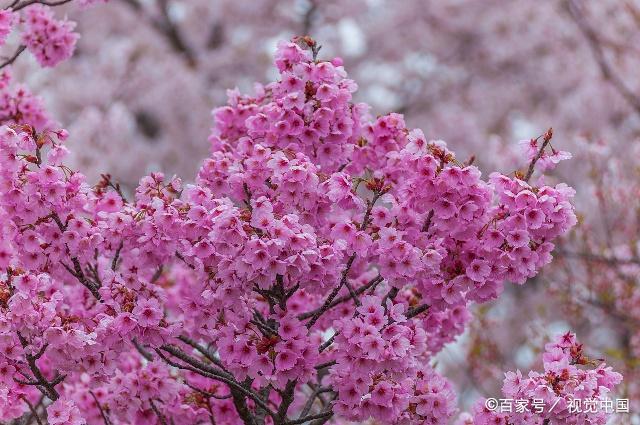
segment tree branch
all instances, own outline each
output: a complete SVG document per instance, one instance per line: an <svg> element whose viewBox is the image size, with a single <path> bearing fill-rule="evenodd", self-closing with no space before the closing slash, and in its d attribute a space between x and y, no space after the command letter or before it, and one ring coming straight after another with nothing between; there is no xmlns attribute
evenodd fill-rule
<svg viewBox="0 0 640 425"><path fill-rule="evenodd" d="M105 412L97 397L93 391L89 390L89 394L91 395L95 402L99 410L105 425L111 425L111 422Z"/></svg>
<svg viewBox="0 0 640 425"><path fill-rule="evenodd" d="M360 295L365 292L371 288L376 286L384 280L381 276L378 275L374 278L364 285L355 290L356 295ZM336 298L333 302L331 302L327 309L328 310L353 298L350 294ZM301 314L297 316L298 320L305 320L311 317L323 307Z"/></svg>
<svg viewBox="0 0 640 425"><path fill-rule="evenodd" d="M261 400L257 394L238 383L232 375L228 373L205 364L183 352L176 347L169 345L165 345L155 350L162 359L170 365L180 369L188 370L201 375L224 383L228 385L232 391L238 391L249 397L258 405L266 411L270 416L275 417L275 413ZM188 364L190 366L182 365L172 361L165 356L162 352L163 350Z"/></svg>
<svg viewBox="0 0 640 425"><path fill-rule="evenodd" d="M74 0L72 0L46 1L48 0L29 0L23 3L15 2L7 8L11 8L14 11L18 11L32 5L36 4L40 4L52 7L59 6L70 2Z"/></svg>
<svg viewBox="0 0 640 425"><path fill-rule="evenodd" d="M43 424L34 405L28 400L26 396L21 396L22 400L27 404L31 413L31 417L35 419L38 424L39 425L43 425ZM29 421L30 423L30 418Z"/></svg>
<svg viewBox="0 0 640 425"><path fill-rule="evenodd" d="M294 393L297 381L293 381L289 380L286 385L284 390L281 393L282 400L279 407L274 420L276 425L283 424L287 422L286 418L288 409L294 400Z"/></svg>
<svg viewBox="0 0 640 425"><path fill-rule="evenodd" d="M575 0L568 0L566 4L569 14L587 40L589 47L599 67L604 78L609 81L618 92L639 115L640 113L640 97L633 92L613 69L607 60L597 33L587 21Z"/></svg>
<svg viewBox="0 0 640 425"><path fill-rule="evenodd" d="M428 310L430 306L428 304L425 304L412 308L408 310L406 315L404 316L408 319L412 318Z"/></svg>
<svg viewBox="0 0 640 425"><path fill-rule="evenodd" d="M302 418L286 422L285 425L296 425L305 423L313 420L322 419L328 419L332 417L334 412L330 411L326 411L321 413L312 415L306 416Z"/></svg>
<svg viewBox="0 0 640 425"><path fill-rule="evenodd" d="M526 183L529 181L534 172L536 163L542 156L546 148L550 142L553 136L553 132L552 128L549 128L542 137L543 137L543 142L535 157L531 161L528 168L527 172L523 179Z"/></svg>
<svg viewBox="0 0 640 425"><path fill-rule="evenodd" d="M12 56L5 60L4 62L0 63L0 69L4 68L14 63L21 54L23 52L27 49L25 45L20 45Z"/></svg>
<svg viewBox="0 0 640 425"><path fill-rule="evenodd" d="M66 375L59 375L51 381L48 381L39 368L36 362L45 352L42 348L36 355L32 355L25 352L25 356L28 365L36 380L32 382L27 382L27 385L33 385L41 389L42 392L53 401L55 401L59 398L59 394L55 388L55 386L62 382L65 379ZM16 333L23 348L26 349L30 343L18 332ZM24 384L26 382L20 382Z"/></svg>

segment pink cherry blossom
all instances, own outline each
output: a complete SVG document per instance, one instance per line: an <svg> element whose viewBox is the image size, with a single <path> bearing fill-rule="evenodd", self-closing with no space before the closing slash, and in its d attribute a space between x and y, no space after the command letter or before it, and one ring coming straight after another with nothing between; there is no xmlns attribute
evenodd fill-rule
<svg viewBox="0 0 640 425"><path fill-rule="evenodd" d="M317 42L307 36L279 43L274 58L279 77L249 94L229 90L227 105L214 109L209 154L192 182L155 172L143 177L130 193L105 173L95 183L65 164L67 132L16 121L0 129L0 220L3 239L0 249L0 364L8 390L0 398L0 409L10 421L30 413L28 402L15 409L15 400L42 398L51 423L263 423L375 421L389 424L446 423L456 412L453 385L431 367L435 355L464 331L473 305L498 298L507 282L524 283L550 261L555 241L576 224L572 189L563 184L530 183L528 171L484 177L476 166L459 162L444 141L427 139L421 131L408 128L402 115L393 112L373 119L366 104L352 102L357 88L340 61L319 59ZM77 38L69 21L57 21L44 5L26 7L23 40L43 66L52 66L71 55ZM583 361L576 342L568 340L548 349L547 373L578 373L565 360ZM610 390L621 380L602 365L596 376ZM550 129L540 140L548 144L553 136ZM539 158L522 165L533 171Z"/></svg>
<svg viewBox="0 0 640 425"><path fill-rule="evenodd" d="M55 66L60 62L69 58L73 53L78 38L78 34L73 32L76 23L65 20L56 20L50 8L37 4L26 9L25 18L24 16L25 27L22 37L23 41L31 52L42 66L49 67Z"/></svg>

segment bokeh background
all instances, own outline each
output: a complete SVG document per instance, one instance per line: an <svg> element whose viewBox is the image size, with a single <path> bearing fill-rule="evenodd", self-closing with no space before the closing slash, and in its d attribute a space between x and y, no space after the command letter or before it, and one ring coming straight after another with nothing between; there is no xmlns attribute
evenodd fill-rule
<svg viewBox="0 0 640 425"><path fill-rule="evenodd" d="M640 95L640 0L114 0L83 9L68 8L69 18L77 21L81 37L74 57L54 69L40 69L30 57L20 58L12 72L45 102L50 118L69 130L73 164L94 180L107 171L129 191L148 171L161 171L191 180L209 149L208 137L213 107L224 104L229 87L251 92L254 81L267 81L276 75L271 58L277 41L308 33L323 45L320 57L342 56L347 71L360 87L355 99L372 103L374 115L395 111L405 114L408 125L422 128L430 139L442 139L465 160L473 157L482 170L510 172L522 165L519 140L537 137L550 127L554 129L553 147L572 152L574 157L557 168L551 178L563 179L576 188L580 224L557 248L553 265L525 286L508 285L499 301L478 308L467 332L439 356L439 366L455 381L463 408L479 396L499 396L503 370L535 368L540 348L549 336L573 328L595 358L604 357L626 376L620 398L630 398L633 412L640 413ZM621 423L640 423L636 414L618 418Z"/></svg>

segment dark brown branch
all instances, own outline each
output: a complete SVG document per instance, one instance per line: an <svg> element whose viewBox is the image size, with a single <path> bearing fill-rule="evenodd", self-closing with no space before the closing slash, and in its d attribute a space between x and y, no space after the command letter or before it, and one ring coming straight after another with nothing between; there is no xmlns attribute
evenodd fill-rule
<svg viewBox="0 0 640 425"><path fill-rule="evenodd" d="M265 324L261 323L259 320L255 319L251 319L250 322L256 326L264 336L279 336L278 332L274 330Z"/></svg>
<svg viewBox="0 0 640 425"><path fill-rule="evenodd" d="M54 212L55 213L50 214L51 219L53 219L56 224L61 232L63 232L66 230L67 226L67 225L62 223L62 221L58 215L58 214Z"/></svg>
<svg viewBox="0 0 640 425"><path fill-rule="evenodd" d="M341 288L346 285L350 295L356 305L360 305L360 302L352 287L347 283L348 275L356 257L355 251L349 258L345 268L342 273L341 279L338 285L333 290L325 300L321 308L314 313L310 320L306 325L309 330L317 321L330 307ZM365 231L369 223L371 212L378 199L384 195L389 190L387 189L375 190L372 200L367 200L367 208L364 215L363 220L359 227L359 231Z"/></svg>
<svg viewBox="0 0 640 425"><path fill-rule="evenodd" d="M366 230L367 226L368 226L371 219L371 214L372 210L376 203L388 190L375 191L372 200L367 200L367 209L364 215L363 220L359 227L359 230L362 231Z"/></svg>
<svg viewBox="0 0 640 425"><path fill-rule="evenodd" d="M321 414L327 414L326 416L318 418L312 421L310 425L322 425L329 421L330 419L333 415L331 402L336 399L338 393L334 393L330 401L327 403L325 408Z"/></svg>
<svg viewBox="0 0 640 425"><path fill-rule="evenodd" d="M190 388L208 398L212 398L220 400L228 399L232 397L230 394L222 396L201 389L193 385L186 381L184 383Z"/></svg>
<svg viewBox="0 0 640 425"><path fill-rule="evenodd" d="M37 360L37 359L41 358L44 354L49 345L50 344L46 343L41 348L34 356L33 354L33 358Z"/></svg>
<svg viewBox="0 0 640 425"><path fill-rule="evenodd" d="M289 408L294 400L294 393L297 381L288 381L284 389L281 393L282 400L279 407L274 419L276 424L280 424L287 423L287 413Z"/></svg>
<svg viewBox="0 0 640 425"><path fill-rule="evenodd" d="M86 278L80 266L79 261L76 257L73 257L72 260L74 264L74 270L60 259L60 262L67 271L79 281L82 285L86 287L97 300L101 300L101 297L97 288L90 282Z"/></svg>
<svg viewBox="0 0 640 425"><path fill-rule="evenodd" d="M305 404L299 416L298 420L304 419L308 415L312 408L316 398L321 394L325 392L333 392L333 389L326 387L322 387L318 386L317 388L313 388L313 392ZM306 418L310 421L311 419Z"/></svg>
<svg viewBox="0 0 640 425"><path fill-rule="evenodd" d="M164 270L164 269L163 265L160 265L156 270L150 280L151 283L156 283L160 277L161 277Z"/></svg>
<svg viewBox="0 0 640 425"><path fill-rule="evenodd" d="M42 405L42 404L46 398L46 397L43 392L41 395L37 403L33 406L34 410L31 410L28 416L21 422L25 425L31 425L34 419L38 422L38 425L42 425L42 424L38 415L38 410ZM11 422L11 424L14 424L17 420Z"/></svg>
<svg viewBox="0 0 640 425"><path fill-rule="evenodd" d="M25 396L21 396L22 400L27 404L31 413L31 417L35 419L38 424L39 425L43 425L36 408ZM30 422L30 418L28 421Z"/></svg>
<svg viewBox="0 0 640 425"><path fill-rule="evenodd" d="M72 0L46 1L48 0L29 0L23 3L15 2L8 8L12 8L13 11L18 11L32 5L36 4L40 4L52 7L63 5L74 0Z"/></svg>
<svg viewBox="0 0 640 425"><path fill-rule="evenodd" d="M26 49L26 45L20 45L12 56L5 60L4 62L0 63L0 69L2 69L14 63L25 49Z"/></svg>
<svg viewBox="0 0 640 425"><path fill-rule="evenodd" d="M176 251L175 255L177 255L175 256L187 265L187 266L193 270L195 270L195 266L187 262L183 255Z"/></svg>
<svg viewBox="0 0 640 425"><path fill-rule="evenodd" d="M325 350L334 342L335 338L339 335L339 331L335 333L330 337L330 338L319 347L319 352L321 353Z"/></svg>
<svg viewBox="0 0 640 425"><path fill-rule="evenodd" d="M333 361L329 361L324 363L319 364L315 366L315 369L318 370L330 367L338 363L334 359Z"/></svg>
<svg viewBox="0 0 640 425"><path fill-rule="evenodd" d="M148 361L153 361L153 355L146 349L134 338L132 342L134 346L143 358L144 358Z"/></svg>
<svg viewBox="0 0 640 425"><path fill-rule="evenodd" d="M182 335L178 337L179 340L195 349L203 355L203 356L216 365L223 371L228 373L221 361L214 356L211 352L201 345L192 339L186 336Z"/></svg>
<svg viewBox="0 0 640 425"><path fill-rule="evenodd" d="M387 311L387 300L389 300L393 301L397 296L399 292L399 289L395 287L392 287L387 293L384 297L382 301L382 305L385 311L385 314Z"/></svg>
<svg viewBox="0 0 640 425"><path fill-rule="evenodd" d="M111 422L105 412L97 397L94 392L90 390L89 393L91 395L95 402L99 410L105 425L111 425Z"/></svg>
<svg viewBox="0 0 640 425"><path fill-rule="evenodd" d="M337 295L340 290L346 281L348 277L347 276L355 259L356 255L354 252L350 257L344 270L343 270L340 282L332 291L326 299L320 309L317 310L306 325L309 329L315 324L322 314L323 314L327 311Z"/></svg>
<svg viewBox="0 0 640 425"><path fill-rule="evenodd" d="M354 303L357 307L361 306L361 303L358 297L358 296L349 282L347 278L344 283L348 291L351 298L353 299Z"/></svg>
<svg viewBox="0 0 640 425"><path fill-rule="evenodd" d="M98 301L101 301L101 297L98 290L99 288L99 282L96 282L96 284L91 283L85 276L80 263L77 257L72 257L73 269L61 260L59 261L67 271L78 280L81 284L87 288ZM64 232L67 228L67 224L63 224L62 221L56 212L50 213L50 216L54 221L60 230L60 231Z"/></svg>
<svg viewBox="0 0 640 425"><path fill-rule="evenodd" d="M434 214L434 210L432 209L431 209L427 216L426 220L425 221L421 230L423 232L427 232L429 229L431 225Z"/></svg>
<svg viewBox="0 0 640 425"><path fill-rule="evenodd" d="M312 415L306 416L302 418L286 422L285 425L296 425L305 423L313 420L324 419L328 419L332 417L334 412L330 411L326 411L321 413Z"/></svg>
<svg viewBox="0 0 640 425"><path fill-rule="evenodd" d="M369 289L376 286L384 280L381 276L377 276L364 285L355 290L355 294L359 295L365 292ZM330 304L327 310L332 308L349 300L352 299L351 293L337 298ZM315 310L301 314L297 318L300 320L304 320L309 318L313 316L321 307Z"/></svg>
<svg viewBox="0 0 640 425"><path fill-rule="evenodd" d="M115 271L117 267L120 257L121 251L123 247L123 241L121 241L116 251L112 261L111 266L112 271Z"/></svg>
<svg viewBox="0 0 640 425"><path fill-rule="evenodd" d="M406 318L409 319L414 317L428 310L430 306L426 304L424 304L419 306L409 309L406 314Z"/></svg>
<svg viewBox="0 0 640 425"><path fill-rule="evenodd" d="M48 381L39 368L36 362L45 352L41 349L35 356L27 353L24 354L28 365L35 378L35 381L27 382L27 385L33 385L37 387L48 397L53 401L55 401L59 398L59 394L55 388L55 386L62 382L65 379L66 375L59 375L51 381ZM17 333L18 338L23 348L26 349L29 345L27 340L18 332Z"/></svg>
<svg viewBox="0 0 640 425"><path fill-rule="evenodd" d="M238 391L249 397L258 405L266 411L270 416L275 417L275 413L271 411L265 403L252 391L246 388L236 381L232 375L224 371L217 369L190 356L176 347L169 345L164 345L159 349L155 350L162 359L170 365L178 368L188 370L206 377L220 381L228 385L232 391ZM187 365L182 365L172 361L163 354L162 350L187 363Z"/></svg>
<svg viewBox="0 0 640 425"><path fill-rule="evenodd" d="M221 369L217 369L212 366L201 361L189 355L177 347L167 344L166 344L159 348L190 365L193 367L224 378L230 380L234 380L233 376L229 373Z"/></svg>
<svg viewBox="0 0 640 425"><path fill-rule="evenodd" d="M255 418L257 425L265 425L265 421L267 412L262 409L257 405L256 411ZM272 386L269 384L260 389L259 395L266 404L269 400L269 396Z"/></svg>
<svg viewBox="0 0 640 425"><path fill-rule="evenodd" d="M229 379L224 378L216 374L205 371L192 366L182 365L171 360L166 356L162 352L160 349L156 349L156 353L170 366L180 369L186 370L208 378L214 379L229 385L229 389L233 398L233 403L238 414L245 424L246 425L255 425L253 417L249 411L244 396L249 395L258 405L262 404L268 413L273 417L273 412L267 408L265 404L255 395L238 383Z"/></svg>
<svg viewBox="0 0 640 425"><path fill-rule="evenodd" d="M247 406L245 397L242 393L237 391L238 390L231 389L231 393L233 398L234 407L236 408L236 411L242 420L245 425L257 425L253 415Z"/></svg>
<svg viewBox="0 0 640 425"><path fill-rule="evenodd" d="M162 425L168 425L168 423L165 417L158 409L153 401L153 399L150 399L150 404L152 408L152 409L158 418L161 424Z"/></svg>

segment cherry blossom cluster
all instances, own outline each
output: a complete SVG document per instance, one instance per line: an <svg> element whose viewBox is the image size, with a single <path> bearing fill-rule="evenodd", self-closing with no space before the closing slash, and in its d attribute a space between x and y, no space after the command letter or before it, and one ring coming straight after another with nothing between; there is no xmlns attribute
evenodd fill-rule
<svg viewBox="0 0 640 425"><path fill-rule="evenodd" d="M372 417L384 423L390 423L406 421L410 423L438 423L455 412L455 396L449 382L438 375L430 367L422 365L416 359L425 359L427 333L406 318L404 305L400 303L393 305L390 299L384 307L379 297L367 296L361 300L361 305L356 311L358 318L346 320L336 326L337 337L336 342L336 366L330 371L331 379L339 394L335 409L338 414L352 421L360 421Z"/></svg>
<svg viewBox="0 0 640 425"><path fill-rule="evenodd" d="M15 84L10 71L6 70L0 74L0 122L7 124L29 124L41 131L54 128L56 125L50 117L44 106L43 101L40 97L35 95L25 86L21 84Z"/></svg>
<svg viewBox="0 0 640 425"><path fill-rule="evenodd" d="M499 321L491 326L475 319L469 347L472 362L461 367L455 359L440 365L465 395L486 381L489 368L494 383L515 350L538 344L550 320L564 320L571 327L579 325L583 342L606 353L626 378L623 384L632 402L640 399L638 388L638 312L637 176L633 162L638 131L638 89L635 83L638 5L627 1L622 9L616 1L583 2L568 0L534 3L524 0L486 4L472 1L434 2L424 9L422 0L401 2L356 0L254 0L250 13L234 0L138 1L115 2L80 13L74 5L92 3L75 0L55 10L58 19L67 14L83 28L82 54L56 69L39 70L37 64L19 58L13 74L28 83L34 92L44 95L53 115L70 129L68 165L89 175L93 183L106 169L128 189L134 189L139 178L153 168L190 177L206 151L210 105L222 102L225 87L249 87L251 82L271 75L269 41L285 33L305 32L322 36L325 54L342 56L351 76L364 86L356 97L373 105L374 111L401 110L409 123L446 140L462 160L477 153L473 163L483 170L512 171L522 160L515 139L527 138L552 122L560 145L577 156L570 165L553 170L554 181L566 181L579 192L574 200L581 223L553 254L556 259L545 271L538 284L507 288L508 293L485 314ZM467 308L461 306L429 315L424 325L439 336L426 342L435 352L452 326L458 329L469 320ZM3 13L2 26L19 35L24 10ZM550 147L535 164L538 172L548 156L559 160ZM341 305L323 315L328 321L346 307ZM535 139L537 149L529 148L529 158L535 158L541 139ZM600 150L603 155L587 156L585 152ZM20 37L11 36L6 43L20 42ZM6 44L3 57L12 55ZM604 99L596 104L584 99Z"/></svg>
<svg viewBox="0 0 640 425"><path fill-rule="evenodd" d="M571 159L572 155L568 152L559 150L556 150L550 145L550 153L546 150L540 150L540 138L535 138L537 139L524 140L520 142L521 147L525 150L527 158L531 161L535 158L538 158L535 164L537 170L544 171L554 168L560 161ZM542 144L547 143L550 141L543 141Z"/></svg>
<svg viewBox="0 0 640 425"><path fill-rule="evenodd" d="M66 20L57 20L54 16L53 12L50 7L38 4L27 8L22 19L24 23L24 29L22 33L22 40L29 50L36 58L40 65L44 67L51 67L69 58L73 53L77 41L79 37L77 33L73 32L76 23Z"/></svg>
<svg viewBox="0 0 640 425"><path fill-rule="evenodd" d="M11 32L14 24L15 24L16 17L11 10L0 10L0 46L5 43L8 36Z"/></svg>
<svg viewBox="0 0 640 425"><path fill-rule="evenodd" d="M605 424L612 411L603 409L578 409L572 406L584 400L609 400L613 389L622 381L622 375L614 371L601 360L590 359L584 353L582 344L578 343L574 334L566 333L545 346L545 351L543 355L544 373L532 371L525 377L520 371L506 373L502 391L507 400L529 400L521 409L502 412L490 406L483 400L476 405L473 423L477 425L498 424L538 424L542 423L563 424Z"/></svg>
<svg viewBox="0 0 640 425"><path fill-rule="evenodd" d="M57 19L54 14L54 6L59 6L68 2L42 2L41 1L15 1L0 11L0 47L8 48L8 39L12 32L17 29L20 43L0 64L0 124L28 124L40 131L49 130L57 126L45 110L41 99L31 93L29 89L23 84L12 84L11 71L10 67L26 49L31 52L41 67L53 67L70 58L74 51L79 35L73 31L76 23L65 19Z"/></svg>
<svg viewBox="0 0 640 425"><path fill-rule="evenodd" d="M52 423L179 424L206 422L255 424L338 423L371 418L389 424L445 423L456 411L452 384L433 370L432 357L464 330L471 304L498 298L505 282L524 283L550 261L555 240L577 222L570 202L574 191L566 185L530 185L531 173L493 174L485 181L475 166L458 161L443 141L429 140L421 131L408 129L398 113L371 119L367 105L352 103L357 84L348 78L340 60L319 61L317 42L305 36L279 44L276 55L278 81L257 87L253 96L229 91L229 104L214 111L215 123L210 139L212 150L192 185L156 172L142 178L132 198L108 174L92 187L82 174L65 165L67 131L37 131L30 125L3 126L0 135L0 222L3 238L0 244L0 420L10 420L46 408ZM544 155L552 135L550 130L528 168Z"/></svg>

